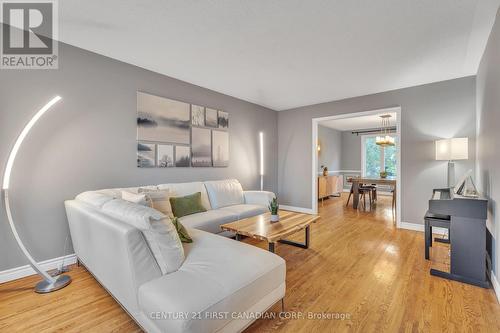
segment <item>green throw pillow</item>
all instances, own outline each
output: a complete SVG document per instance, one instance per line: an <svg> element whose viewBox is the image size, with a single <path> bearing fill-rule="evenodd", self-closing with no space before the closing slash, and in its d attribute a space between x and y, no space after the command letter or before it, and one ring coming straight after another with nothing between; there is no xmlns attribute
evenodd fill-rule
<svg viewBox="0 0 500 333"><path fill-rule="evenodd" d="M178 234L181 241L181 242L188 243L192 243L193 241L189 234L183 225L179 222L177 217L175 217L171 219L172 222L176 228Z"/></svg>
<svg viewBox="0 0 500 333"><path fill-rule="evenodd" d="M179 218L184 216L206 211L202 204L201 197L201 191L193 194L182 197L170 197L169 199L171 206L173 214L175 217Z"/></svg>

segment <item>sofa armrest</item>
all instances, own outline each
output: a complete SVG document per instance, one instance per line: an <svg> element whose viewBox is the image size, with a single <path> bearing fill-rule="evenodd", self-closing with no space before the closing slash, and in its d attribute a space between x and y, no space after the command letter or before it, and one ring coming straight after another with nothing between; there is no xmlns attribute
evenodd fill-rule
<svg viewBox="0 0 500 333"><path fill-rule="evenodd" d="M74 249L78 258L105 288L134 316L141 312L137 303L137 289L143 284L151 280L162 276L160 269L140 230L126 223L105 214L86 203L76 200L65 201L66 210Z"/></svg>
<svg viewBox="0 0 500 333"><path fill-rule="evenodd" d="M266 206L267 207L272 199L275 198L275 194L273 192L265 191L244 191L244 199L246 204L250 204Z"/></svg>

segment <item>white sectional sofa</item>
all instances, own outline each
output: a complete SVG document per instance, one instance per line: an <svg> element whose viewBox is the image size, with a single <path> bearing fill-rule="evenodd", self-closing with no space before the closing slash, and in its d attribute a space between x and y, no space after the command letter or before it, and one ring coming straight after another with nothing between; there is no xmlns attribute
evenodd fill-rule
<svg viewBox="0 0 500 333"><path fill-rule="evenodd" d="M193 243L183 243L185 258L180 268L175 272L163 274L141 230L105 213L102 209L103 203L114 198L120 198L122 189L110 189L95 191L99 196L93 196L86 192L65 203L74 249L80 261L113 296L146 332L240 332L253 322L257 313L264 311L285 297L285 263L283 259L267 251L221 236L220 224L266 212L267 204L274 196L272 192L256 191L243 191L237 180L226 181L167 184L146 187L150 189L167 189L177 197L202 192L202 202L207 211L182 217L180 221L187 229L193 239ZM133 191L139 188L127 188Z"/></svg>

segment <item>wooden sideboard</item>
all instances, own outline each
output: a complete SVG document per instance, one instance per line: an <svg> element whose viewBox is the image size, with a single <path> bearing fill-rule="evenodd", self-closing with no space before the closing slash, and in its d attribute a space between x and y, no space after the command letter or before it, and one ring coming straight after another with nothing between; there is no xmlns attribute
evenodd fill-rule
<svg viewBox="0 0 500 333"><path fill-rule="evenodd" d="M323 199L333 195L341 193L343 189L343 177L340 175L329 175L327 176L318 176L318 199Z"/></svg>

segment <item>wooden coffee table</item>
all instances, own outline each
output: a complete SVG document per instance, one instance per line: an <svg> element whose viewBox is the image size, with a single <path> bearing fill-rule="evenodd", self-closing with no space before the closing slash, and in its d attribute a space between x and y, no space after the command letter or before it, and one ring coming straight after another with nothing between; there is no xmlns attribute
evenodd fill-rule
<svg viewBox="0 0 500 333"><path fill-rule="evenodd" d="M269 251L275 253L275 245L277 242L308 249L310 241L310 225L319 219L321 216L281 210L279 213L280 217L280 222L270 222L271 214L266 213L256 216L239 220L234 222L221 225L222 230L236 232L236 240L240 240L242 236L247 236L256 239L267 241L269 245ZM305 229L305 243L300 243L284 239L285 238L302 230Z"/></svg>

